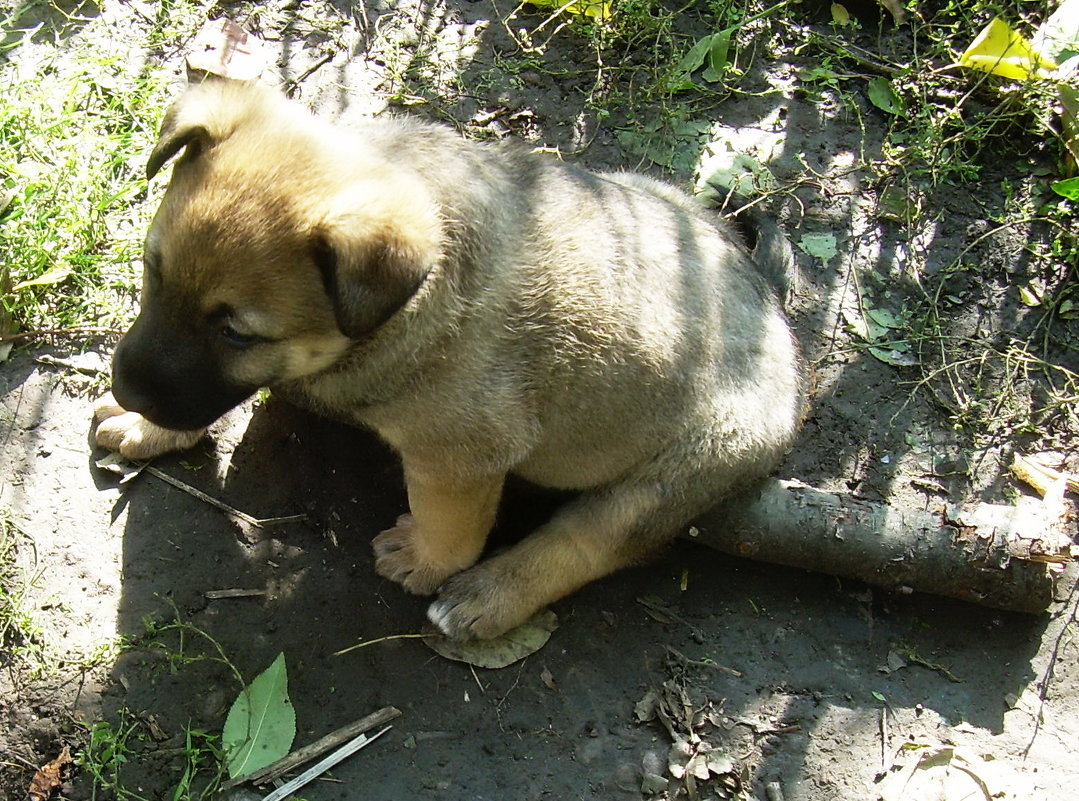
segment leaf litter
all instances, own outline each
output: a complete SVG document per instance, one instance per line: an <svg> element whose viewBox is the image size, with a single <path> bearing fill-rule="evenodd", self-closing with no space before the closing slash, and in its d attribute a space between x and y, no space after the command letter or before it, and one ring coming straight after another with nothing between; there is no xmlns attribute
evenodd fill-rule
<svg viewBox="0 0 1079 801"><path fill-rule="evenodd" d="M722 726L722 701L717 704L697 693L692 699L685 683L685 666L690 665L705 665L705 661L676 659L674 649L668 648L668 664L672 677L657 687L651 687L634 707L634 716L638 723L659 722L666 731L671 741L666 760L666 776L656 772L656 766L645 766L642 777L641 791L647 795L666 793L675 798L682 793L692 801L703 794L724 798L736 798L743 788L743 777L736 760L725 750L710 739Z"/></svg>

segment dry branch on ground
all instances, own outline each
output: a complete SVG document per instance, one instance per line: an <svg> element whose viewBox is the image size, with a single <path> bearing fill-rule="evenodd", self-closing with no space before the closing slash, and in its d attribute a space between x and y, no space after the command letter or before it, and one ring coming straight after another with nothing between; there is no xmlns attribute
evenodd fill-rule
<svg viewBox="0 0 1079 801"><path fill-rule="evenodd" d="M1054 507L1026 497L1014 506L976 504L959 507L942 503L926 511L869 501L849 494L827 492L793 481L770 480L697 522L695 540L734 555L851 578L902 592L920 591L953 597L1001 609L1033 613L1044 611L1058 596L1061 586L1075 581L1074 546L1064 531L1065 525Z"/></svg>

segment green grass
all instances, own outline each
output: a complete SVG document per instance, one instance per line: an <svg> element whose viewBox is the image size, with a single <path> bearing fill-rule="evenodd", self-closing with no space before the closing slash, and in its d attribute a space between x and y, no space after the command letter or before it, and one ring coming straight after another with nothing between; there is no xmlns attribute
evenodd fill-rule
<svg viewBox="0 0 1079 801"><path fill-rule="evenodd" d="M159 3L162 23L137 17L121 27L95 17L67 20L74 32L35 25L35 10L48 8L49 3L27 3L24 14L10 14L1 31L9 42L0 71L0 193L0 276L5 334L72 328L122 329L130 315L142 238L151 205L141 202L145 194L144 163L163 111L168 79L149 56L189 35L202 17L193 3Z"/></svg>
<svg viewBox="0 0 1079 801"><path fill-rule="evenodd" d="M84 722L80 748L76 754L76 762L81 772L81 781L92 799L114 799L118 801L152 801L131 785L130 776L145 775L166 766L172 777L167 801L201 801L213 798L227 777L220 736L189 724L181 727L180 735L160 742L163 736L147 715L137 715L124 706L104 720ZM145 633L139 637L127 639L122 648L160 654L163 658L151 660L152 670L175 674L201 662L221 665L239 688L245 687L244 680L219 643L203 630L181 619L177 618L171 622L157 623L147 620Z"/></svg>
<svg viewBox="0 0 1079 801"><path fill-rule="evenodd" d="M33 552L32 544L26 537L4 513L0 512L0 667L21 675L26 674L31 676L39 673L44 662L44 638L28 607L26 597L36 578L36 567L28 562L27 554Z"/></svg>

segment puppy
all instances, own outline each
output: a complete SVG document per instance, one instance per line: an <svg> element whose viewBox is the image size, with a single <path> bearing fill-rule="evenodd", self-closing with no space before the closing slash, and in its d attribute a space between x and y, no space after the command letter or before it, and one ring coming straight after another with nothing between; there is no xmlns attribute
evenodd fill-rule
<svg viewBox="0 0 1079 801"><path fill-rule="evenodd" d="M98 443L136 460L192 445L211 422L263 386L324 415L373 429L400 454L411 510L373 540L377 572L416 594L437 593L428 616L447 636L494 637L526 620L537 609L612 571L639 561L740 484L770 472L792 442L803 411L803 376L795 342L767 276L778 276L791 255L776 227L749 219L753 255L736 231L670 186L630 173L593 174L510 145L469 143L442 127L406 119L380 118L346 130L321 121L266 87L214 79L189 89L169 111L147 169L151 177L177 155L171 181L146 237L140 314L114 353L112 394L99 407ZM541 485L579 491L580 495L514 548L479 561L509 472Z"/></svg>

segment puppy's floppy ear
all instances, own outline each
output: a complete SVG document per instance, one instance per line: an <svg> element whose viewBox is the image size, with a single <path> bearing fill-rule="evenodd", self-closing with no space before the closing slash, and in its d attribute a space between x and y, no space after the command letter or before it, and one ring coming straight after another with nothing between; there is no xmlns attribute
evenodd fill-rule
<svg viewBox="0 0 1079 801"><path fill-rule="evenodd" d="M395 203L389 198L349 191L349 207L328 216L315 226L312 235L312 252L331 302L338 328L348 337L360 338L385 322L413 296L437 261L439 254L439 231L436 214L421 202L409 206ZM377 185L370 190L379 193ZM336 205L342 208L341 197Z"/></svg>
<svg viewBox="0 0 1079 801"><path fill-rule="evenodd" d="M160 134L159 140L152 151L147 163L146 172L148 180L153 178L168 161L186 146L187 150L186 154L190 157L195 157L209 141L209 135L207 129L200 125L178 126L175 119L171 113L166 118Z"/></svg>
<svg viewBox="0 0 1079 801"><path fill-rule="evenodd" d="M244 119L254 117L270 100L269 90L243 82L216 79L191 87L170 107L164 119L158 141L150 155L147 165L147 178L152 179L169 160L186 147L185 158L195 158L206 148L229 137Z"/></svg>

